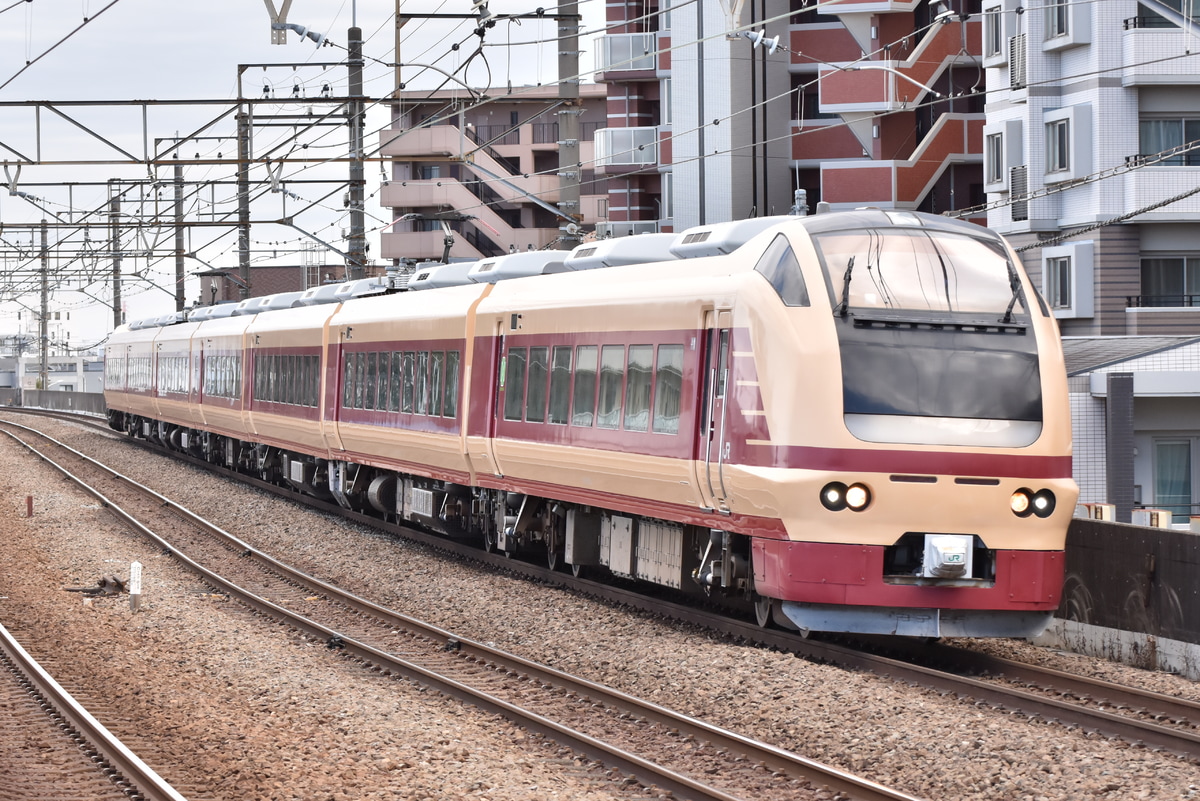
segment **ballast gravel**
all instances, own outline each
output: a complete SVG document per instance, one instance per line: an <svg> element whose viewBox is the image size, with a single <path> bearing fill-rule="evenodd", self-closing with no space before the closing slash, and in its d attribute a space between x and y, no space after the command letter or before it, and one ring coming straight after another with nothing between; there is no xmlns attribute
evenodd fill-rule
<svg viewBox="0 0 1200 801"><path fill-rule="evenodd" d="M166 748L173 730L185 727L205 744L187 777L189 798L250 799L552 799L608 797L581 778L570 757L525 736L507 723L366 671L207 592L196 580L122 528L6 438L0 442L0 623L23 630L27 648L46 639L88 652L110 687L128 687L110 702L145 717L140 737ZM642 697L922 798L1027 801L1200 798L1200 766L1180 758L852 671L715 639L705 632L453 561L422 546L400 541L307 510L70 424L39 422L39 427L188 506L268 553L324 580L451 631ZM1005 640L985 646L1005 655L1200 700L1195 682ZM125 597L85 602L64 590L109 574L126 577L135 558L146 564L143 610L133 614ZM24 520L26 495L34 495L35 517ZM611 787L611 797L629 798L633 790ZM288 756L286 760L265 760L271 748Z"/></svg>

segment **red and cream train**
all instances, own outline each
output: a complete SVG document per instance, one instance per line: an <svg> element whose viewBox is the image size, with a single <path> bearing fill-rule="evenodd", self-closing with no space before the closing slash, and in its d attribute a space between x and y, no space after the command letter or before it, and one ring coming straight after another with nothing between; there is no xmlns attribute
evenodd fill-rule
<svg viewBox="0 0 1200 801"><path fill-rule="evenodd" d="M754 603L760 620L803 629L926 636L1028 636L1042 630L1059 604L1066 530L1075 505L1065 371L1055 320L1000 237L974 225L918 213L860 210L701 227L680 233L584 244L570 254L522 254L417 272L408 289L358 297L362 283L247 302L231 317L226 306L114 332L106 348L106 395L113 428L378 516L422 524L454 536L473 535L506 552L544 548L551 565L602 566L613 574Z"/></svg>

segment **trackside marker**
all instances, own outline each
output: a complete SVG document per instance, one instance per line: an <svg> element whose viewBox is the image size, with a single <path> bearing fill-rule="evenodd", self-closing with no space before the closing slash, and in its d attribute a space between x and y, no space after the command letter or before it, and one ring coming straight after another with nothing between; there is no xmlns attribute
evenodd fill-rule
<svg viewBox="0 0 1200 801"><path fill-rule="evenodd" d="M130 598L130 610L134 612L139 612L142 588L142 564L136 561L131 563L130 570L129 590Z"/></svg>

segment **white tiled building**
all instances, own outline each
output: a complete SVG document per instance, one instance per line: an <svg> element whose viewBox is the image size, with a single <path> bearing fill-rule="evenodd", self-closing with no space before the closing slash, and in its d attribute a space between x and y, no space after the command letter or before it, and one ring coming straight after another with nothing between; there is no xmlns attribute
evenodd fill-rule
<svg viewBox="0 0 1200 801"><path fill-rule="evenodd" d="M984 47L988 94L984 132L984 166L989 225L1009 237L1052 308L1066 338L1075 439L1075 472L1083 501L1115 503L1127 523L1130 507L1170 507L1179 522L1200 511L1200 329L1200 37L1200 28L1180 10L1193 7L1189 0L1037 0L984 0ZM1110 375L1124 375L1124 384L1111 384Z"/></svg>
<svg viewBox="0 0 1200 801"><path fill-rule="evenodd" d="M1200 193L1160 206L1165 201L1199 186L1200 150L1180 152L1189 140L1200 140L1200 29L1176 11L1189 0L1106 0L1099 2L984 0L984 49L989 93L985 129L985 186L990 204L1004 203L988 211L988 223L1021 248L1028 268L1038 279L1066 335L1200 334ZM1141 212L1122 222L1080 231L1132 213ZM1059 235L1080 232L1059 242Z"/></svg>

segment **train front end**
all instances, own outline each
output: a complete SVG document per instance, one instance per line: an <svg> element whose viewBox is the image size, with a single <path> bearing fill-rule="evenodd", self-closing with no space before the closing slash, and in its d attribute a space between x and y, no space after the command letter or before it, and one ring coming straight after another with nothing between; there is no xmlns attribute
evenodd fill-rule
<svg viewBox="0 0 1200 801"><path fill-rule="evenodd" d="M930 215L865 210L810 218L788 234L808 295L807 303L767 310L762 302L746 313L747 350L754 351L753 375L743 375L742 412L760 410L766 428L742 441L741 495L783 520L787 537L754 537L751 560L756 594L774 604L776 618L802 629L921 636L1032 636L1044 629L1059 604L1066 532L1079 493L1072 478L1069 409L1060 341L1053 317L1001 238L983 228ZM780 289L780 267L768 265L763 272ZM769 499L752 489L773 486Z"/></svg>

